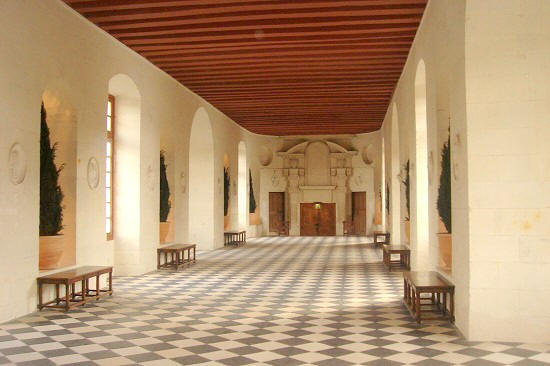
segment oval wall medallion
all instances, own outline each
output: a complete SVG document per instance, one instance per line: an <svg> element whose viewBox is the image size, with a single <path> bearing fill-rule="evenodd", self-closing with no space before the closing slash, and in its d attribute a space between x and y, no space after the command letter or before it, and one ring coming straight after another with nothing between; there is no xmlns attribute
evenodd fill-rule
<svg viewBox="0 0 550 366"><path fill-rule="evenodd" d="M10 180L14 185L18 185L24 181L26 174L27 161L26 154L22 146L18 143L14 143L10 149L8 159L9 174Z"/></svg>
<svg viewBox="0 0 550 366"><path fill-rule="evenodd" d="M95 157L91 157L88 162L87 169L87 181L89 188L93 190L96 189L99 183L100 175L99 170L99 166L98 162Z"/></svg>
<svg viewBox="0 0 550 366"><path fill-rule="evenodd" d="M265 146L262 146L260 150L259 159L261 165L263 166L267 166L271 164L273 157L273 153L271 149Z"/></svg>
<svg viewBox="0 0 550 366"><path fill-rule="evenodd" d="M368 165L370 165L372 164L374 160L375 150L373 145L371 144L369 144L369 145L363 148L361 156L364 163Z"/></svg>

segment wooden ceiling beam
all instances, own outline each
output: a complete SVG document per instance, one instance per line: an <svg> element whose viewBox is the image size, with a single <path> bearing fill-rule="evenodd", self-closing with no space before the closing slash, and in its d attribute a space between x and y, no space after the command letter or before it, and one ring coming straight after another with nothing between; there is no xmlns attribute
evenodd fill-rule
<svg viewBox="0 0 550 366"><path fill-rule="evenodd" d="M224 114L252 132L279 136L307 134L355 134L378 130L384 118L395 86L399 79L424 11L427 0L241 0L64 0L67 4L190 89L210 102Z"/></svg>

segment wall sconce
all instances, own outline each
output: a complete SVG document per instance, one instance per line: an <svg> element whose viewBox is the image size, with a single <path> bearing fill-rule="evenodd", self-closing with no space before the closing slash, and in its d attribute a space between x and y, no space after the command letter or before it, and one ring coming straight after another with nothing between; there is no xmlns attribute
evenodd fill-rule
<svg viewBox="0 0 550 366"><path fill-rule="evenodd" d="M321 209L321 203L319 202L315 202L314 204L314 208L318 210Z"/></svg>

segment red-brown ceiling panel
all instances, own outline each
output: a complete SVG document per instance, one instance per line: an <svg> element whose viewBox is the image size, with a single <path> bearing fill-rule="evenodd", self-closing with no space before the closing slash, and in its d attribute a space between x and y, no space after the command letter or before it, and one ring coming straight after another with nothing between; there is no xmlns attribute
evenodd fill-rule
<svg viewBox="0 0 550 366"><path fill-rule="evenodd" d="M252 132L274 135L322 134L351 134L369 132L380 128L393 91L401 73L428 0L256 0L252 1L218 0L64 0L75 10L168 73L187 87L203 97L236 122Z"/></svg>

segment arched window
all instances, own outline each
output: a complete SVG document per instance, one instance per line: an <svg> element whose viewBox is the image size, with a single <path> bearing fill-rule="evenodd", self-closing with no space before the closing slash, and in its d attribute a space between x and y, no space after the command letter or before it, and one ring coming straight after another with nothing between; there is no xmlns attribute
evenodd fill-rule
<svg viewBox="0 0 550 366"><path fill-rule="evenodd" d="M238 144L238 222L240 230L246 230L248 223L248 207L247 203L248 199L247 190L247 159L246 146L243 140Z"/></svg>
<svg viewBox="0 0 550 366"><path fill-rule="evenodd" d="M189 240L197 245L201 250L214 248L214 231L215 227L214 220L214 149L211 123L208 115L205 109L201 107L196 112L193 119L190 138L189 163Z"/></svg>
<svg viewBox="0 0 550 366"><path fill-rule="evenodd" d="M416 221L415 227L411 232L413 239L412 243L413 247L412 259L416 264L416 269L428 269L429 265L429 230L428 207L428 164L427 157L428 153L427 124L426 71L425 64L422 59L417 66L415 81L415 152L414 181L413 190L416 200L415 210L410 214L415 215Z"/></svg>

